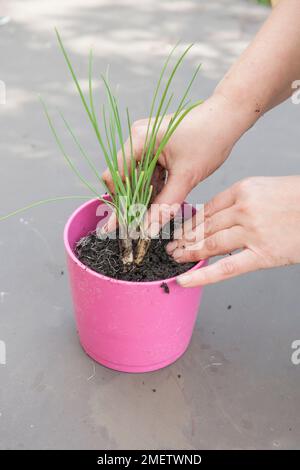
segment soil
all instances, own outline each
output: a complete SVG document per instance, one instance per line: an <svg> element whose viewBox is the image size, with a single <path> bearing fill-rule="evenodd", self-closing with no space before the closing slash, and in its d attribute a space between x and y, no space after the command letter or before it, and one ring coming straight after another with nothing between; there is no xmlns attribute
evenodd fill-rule
<svg viewBox="0 0 300 470"><path fill-rule="evenodd" d="M143 282L161 280L176 276L185 272L193 267L197 263L178 263L171 257L167 253L165 248L169 240L163 239L160 234L159 238L152 239L149 249L141 266L133 266L130 270L126 272L119 255L119 243L117 239L107 238L105 239L97 238L95 231L82 238L76 245L75 253L80 261L91 269L106 276L117 279L128 281ZM168 295L169 289L165 283L161 283L161 289Z"/></svg>

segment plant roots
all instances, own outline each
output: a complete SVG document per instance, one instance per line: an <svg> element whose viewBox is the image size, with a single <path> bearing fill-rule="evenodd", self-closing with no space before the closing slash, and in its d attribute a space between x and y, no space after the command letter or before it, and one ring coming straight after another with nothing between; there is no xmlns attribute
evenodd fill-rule
<svg viewBox="0 0 300 470"><path fill-rule="evenodd" d="M119 242L120 254L124 267L125 271L128 271L133 264L134 259L133 258L133 246L132 239L128 237L128 238L123 239L119 239Z"/></svg>
<svg viewBox="0 0 300 470"><path fill-rule="evenodd" d="M151 239L152 238L149 237L145 238L140 238L138 241L135 254L134 261L137 266L139 266L141 265L148 250L150 245Z"/></svg>

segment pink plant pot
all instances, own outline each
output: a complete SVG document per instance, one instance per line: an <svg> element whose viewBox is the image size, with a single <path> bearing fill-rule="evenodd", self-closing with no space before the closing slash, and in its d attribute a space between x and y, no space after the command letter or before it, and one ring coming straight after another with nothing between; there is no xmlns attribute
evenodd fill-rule
<svg viewBox="0 0 300 470"><path fill-rule="evenodd" d="M77 328L82 347L88 355L101 364L114 370L135 373L157 370L174 362L185 352L190 342L202 294L202 288L182 288L176 282L175 277L165 280L149 282L127 282L106 277L93 271L81 263L74 254L75 245L79 239L95 229L101 217L96 215L97 208L101 202L95 199L80 206L69 218L64 231L64 240ZM207 264L206 260L198 263L193 269L198 269ZM161 287L162 282L166 283L169 289L169 294Z"/></svg>

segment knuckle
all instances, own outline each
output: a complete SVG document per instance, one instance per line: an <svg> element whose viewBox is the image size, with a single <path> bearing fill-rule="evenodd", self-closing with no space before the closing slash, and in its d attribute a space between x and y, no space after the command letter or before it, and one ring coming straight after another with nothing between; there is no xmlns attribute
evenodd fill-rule
<svg viewBox="0 0 300 470"><path fill-rule="evenodd" d="M217 241L215 237L210 237L206 239L204 243L204 247L209 251L213 251L217 250L218 246L218 245Z"/></svg>
<svg viewBox="0 0 300 470"><path fill-rule="evenodd" d="M237 201L235 205L235 210L237 214L237 215L242 214L244 213L246 209L245 204L240 201Z"/></svg>
<svg viewBox="0 0 300 470"><path fill-rule="evenodd" d="M141 125L142 120L137 120L133 122L131 128L133 130L135 130L142 125L142 123Z"/></svg>
<svg viewBox="0 0 300 470"><path fill-rule="evenodd" d="M235 274L236 269L234 263L228 258L224 258L220 263L221 270L222 274L227 275L231 275Z"/></svg>
<svg viewBox="0 0 300 470"><path fill-rule="evenodd" d="M110 180L110 176L111 176L109 171L107 170L105 170L102 174L102 178L104 181L105 182L109 181Z"/></svg>
<svg viewBox="0 0 300 470"><path fill-rule="evenodd" d="M208 216L205 220L204 225L204 235L210 235L213 231L213 222L211 218L209 217Z"/></svg>
<svg viewBox="0 0 300 470"><path fill-rule="evenodd" d="M140 138L142 133L141 132L141 126L133 125L131 129L131 133L133 138L135 139Z"/></svg>
<svg viewBox="0 0 300 470"><path fill-rule="evenodd" d="M247 177L236 183L236 188L239 194L250 194L248 193L252 190L255 178L251 177Z"/></svg>
<svg viewBox="0 0 300 470"><path fill-rule="evenodd" d="M243 214L251 214L252 208L251 204L249 200L245 200L241 202L237 205L237 211Z"/></svg>
<svg viewBox="0 0 300 470"><path fill-rule="evenodd" d="M144 134L145 129L145 125L143 121L144 120L138 120L133 123L131 127L131 132L133 136L140 136Z"/></svg>
<svg viewBox="0 0 300 470"><path fill-rule="evenodd" d="M238 212L247 217L247 220L251 222L253 226L256 222L257 217L259 213L259 209L255 203L255 202L251 196L240 202L237 206L237 208Z"/></svg>
<svg viewBox="0 0 300 470"><path fill-rule="evenodd" d="M205 204L204 209L205 215L209 216L210 214L214 212L214 200L211 200L209 201Z"/></svg>

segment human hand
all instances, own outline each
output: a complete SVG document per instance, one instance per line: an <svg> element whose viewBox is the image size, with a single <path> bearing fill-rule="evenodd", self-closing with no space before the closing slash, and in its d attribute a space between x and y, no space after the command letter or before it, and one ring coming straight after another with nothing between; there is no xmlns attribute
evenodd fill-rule
<svg viewBox="0 0 300 470"><path fill-rule="evenodd" d="M182 275L177 278L178 283L185 287L190 287L209 284L228 279L250 271L300 263L300 176L289 176L287 177L253 177L240 181L225 191L219 194L206 204L204 208L204 218L194 230L185 231L184 236L179 240L175 240L167 245L167 251L178 262L196 261L210 257L227 254L239 249L243 250L229 257L225 257L211 265Z"/></svg>
<svg viewBox="0 0 300 470"><path fill-rule="evenodd" d="M162 225L167 222L172 212L167 208L182 203L192 188L212 173L223 163L228 156L234 144L249 126L248 117L244 117L239 105L229 101L222 95L216 92L209 99L189 113L180 124L161 154L158 161L168 172L168 179L162 190L151 203L158 205L158 211L152 211L148 225L155 224ZM144 119L133 124L132 129L134 155L136 160L141 159L147 128L148 119ZM163 121L156 142L156 147L158 147L171 117L167 116ZM114 191L113 182L109 170L107 169L103 174L103 178L110 191ZM106 226L106 232L115 229L115 217L111 217ZM130 165L130 142L126 141L125 148L128 165ZM120 173L123 174L123 157L121 151L118 156Z"/></svg>

